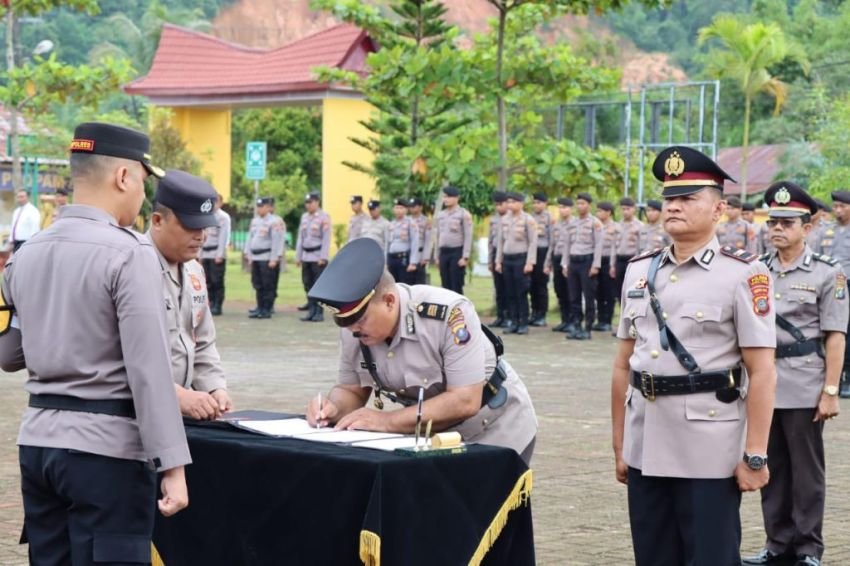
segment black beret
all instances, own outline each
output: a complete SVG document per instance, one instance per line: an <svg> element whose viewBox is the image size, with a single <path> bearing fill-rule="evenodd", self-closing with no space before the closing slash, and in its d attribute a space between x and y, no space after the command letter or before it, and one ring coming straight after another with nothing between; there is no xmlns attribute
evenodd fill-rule
<svg viewBox="0 0 850 566"><path fill-rule="evenodd" d="M548 203L548 198L546 194L541 192L537 192L533 194L533 200L546 203L547 201Z"/></svg>
<svg viewBox="0 0 850 566"><path fill-rule="evenodd" d="M739 209L742 208L742 203L739 197L732 196L727 199L726 198L727 205L728 207L733 208Z"/></svg>
<svg viewBox="0 0 850 566"><path fill-rule="evenodd" d="M316 282L308 292L308 298L317 301L333 312L335 324L345 327L353 324L361 318L374 294L385 268L385 256L379 244L370 238L358 238L343 247L326 267Z"/></svg>
<svg viewBox="0 0 850 566"><path fill-rule="evenodd" d="M843 190L841 191L835 191L831 193L831 195L833 202L842 202L840 203L850 204L850 191Z"/></svg>
<svg viewBox="0 0 850 566"><path fill-rule="evenodd" d="M557 201L559 205L568 206L573 206L574 204L573 199L569 197L558 197Z"/></svg>
<svg viewBox="0 0 850 566"><path fill-rule="evenodd" d="M742 209L745 211L755 211L755 204L750 202L744 202L742 205Z"/></svg>
<svg viewBox="0 0 850 566"><path fill-rule="evenodd" d="M169 170L159 181L153 201L172 210L184 227L191 230L196 230L217 225L214 206L217 196L215 189L205 180L180 170Z"/></svg>
<svg viewBox="0 0 850 566"><path fill-rule="evenodd" d="M817 203L819 208L827 212L832 212L832 207L831 207L826 203L822 200L816 198L815 200Z"/></svg>
<svg viewBox="0 0 850 566"><path fill-rule="evenodd" d="M311 192L306 194L304 200L306 204L306 202L315 201L320 201L321 199L320 194L316 192Z"/></svg>
<svg viewBox="0 0 850 566"><path fill-rule="evenodd" d="M582 192L577 195L576 196L576 200L584 200L589 203L593 203L593 198L589 193L585 192Z"/></svg>
<svg viewBox="0 0 850 566"><path fill-rule="evenodd" d="M401 206L406 208L409 204L409 200L405 198L396 198L394 201L394 206Z"/></svg>
<svg viewBox="0 0 850 566"><path fill-rule="evenodd" d="M646 204L646 208L651 208L660 211L663 209L661 201L655 200L648 200Z"/></svg>
<svg viewBox="0 0 850 566"><path fill-rule="evenodd" d="M514 191L509 191L506 195L506 200L513 200L519 202L524 202L526 198L526 195L520 192Z"/></svg>
<svg viewBox="0 0 850 566"><path fill-rule="evenodd" d="M131 129L109 124L94 122L79 124L75 129L74 136L69 148L71 153L84 153L110 156L139 161L151 175L161 178L165 175L164 171L150 162L150 141L147 135Z"/></svg>
<svg viewBox="0 0 850 566"><path fill-rule="evenodd" d="M421 199L417 197L413 197L409 199L408 206L412 207L415 206L420 206L424 205Z"/></svg>
<svg viewBox="0 0 850 566"><path fill-rule="evenodd" d="M378 208L382 205L381 204L380 200L377 200L373 199L368 201L367 207L371 210Z"/></svg>
<svg viewBox="0 0 850 566"><path fill-rule="evenodd" d="M667 198L683 196L697 192L707 187L714 187L722 192L725 180L735 181L710 158L697 150L684 146L672 146L661 151L656 158L652 166L653 175L663 183L662 197Z"/></svg>
<svg viewBox="0 0 850 566"><path fill-rule="evenodd" d="M602 201L597 204L597 209L605 210L611 212L613 212L614 208L613 204L611 202L607 201Z"/></svg>
<svg viewBox="0 0 850 566"><path fill-rule="evenodd" d="M619 202L620 206L635 206L635 202L632 198L628 197L622 197Z"/></svg>
<svg viewBox="0 0 850 566"><path fill-rule="evenodd" d="M491 198L494 203L502 203L506 201L507 199L507 193L503 191L494 191Z"/></svg>
<svg viewBox="0 0 850 566"><path fill-rule="evenodd" d="M453 186L448 186L444 188L442 192L447 196L454 197L458 197L460 193L459 189Z"/></svg>
<svg viewBox="0 0 850 566"><path fill-rule="evenodd" d="M768 213L769 217L795 217L807 214L815 214L818 209L818 203L803 188L796 184L788 181L780 181L772 184L765 192L764 199L769 208Z"/></svg>
<svg viewBox="0 0 850 566"><path fill-rule="evenodd" d="M270 197L261 197L256 200L256 206L269 205L273 205L274 203L274 198Z"/></svg>
<svg viewBox="0 0 850 566"><path fill-rule="evenodd" d="M350 204L359 203L357 202L362 203L364 198L360 195L352 195L350 199Z"/></svg>

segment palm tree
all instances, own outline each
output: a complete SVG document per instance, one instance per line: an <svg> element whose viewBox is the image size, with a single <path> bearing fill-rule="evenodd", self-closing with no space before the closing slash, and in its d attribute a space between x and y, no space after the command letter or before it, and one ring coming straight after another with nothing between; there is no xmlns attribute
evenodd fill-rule
<svg viewBox="0 0 850 566"><path fill-rule="evenodd" d="M773 97L775 102L774 115L780 112L788 96L788 85L769 72L771 67L787 59L797 62L807 75L810 65L801 47L785 36L781 28L776 24L757 23L745 25L738 16L720 14L715 17L712 24L699 30L698 44L702 45L711 38L718 39L724 48L709 52L707 71L716 78L729 78L737 82L744 94L745 108L741 176L742 201L746 200L749 132L752 101L756 94L764 92Z"/></svg>

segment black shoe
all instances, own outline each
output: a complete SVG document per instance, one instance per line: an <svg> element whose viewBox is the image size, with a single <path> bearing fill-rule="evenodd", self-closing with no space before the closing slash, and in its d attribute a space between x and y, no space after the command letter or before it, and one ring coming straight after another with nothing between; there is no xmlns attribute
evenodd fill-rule
<svg viewBox="0 0 850 566"><path fill-rule="evenodd" d="M795 566L820 566L822 561L814 556L810 555L799 555L795 564Z"/></svg>
<svg viewBox="0 0 850 566"><path fill-rule="evenodd" d="M538 327L545 327L546 325L545 317L541 316L531 321L531 326Z"/></svg>
<svg viewBox="0 0 850 566"><path fill-rule="evenodd" d="M300 311L306 311L310 309L311 305L309 302L307 303L306 303L297 307L297 310Z"/></svg>
<svg viewBox="0 0 850 566"><path fill-rule="evenodd" d="M312 321L315 315L315 312L312 308L307 314L302 317L298 317L300 321L308 322Z"/></svg>
<svg viewBox="0 0 850 566"><path fill-rule="evenodd" d="M508 328L512 326L512 321L506 318L505 318L499 326L501 328Z"/></svg>
<svg viewBox="0 0 850 566"><path fill-rule="evenodd" d="M512 323L510 325L505 327L503 334L506 334L517 333L519 326L519 325Z"/></svg>
<svg viewBox="0 0 850 566"><path fill-rule="evenodd" d="M562 332L564 332L568 334L572 334L576 331L577 327L574 323L567 323L562 330Z"/></svg>
<svg viewBox="0 0 850 566"><path fill-rule="evenodd" d="M323 310L319 307L317 307L316 310L315 314L313 316L310 320L310 321L315 322L322 322L324 321Z"/></svg>
<svg viewBox="0 0 850 566"><path fill-rule="evenodd" d="M520 324L522 325L518 325L515 331L516 334L524 335L528 334L529 330L529 329L527 324Z"/></svg>
<svg viewBox="0 0 850 566"><path fill-rule="evenodd" d="M590 332L585 330L578 329L573 333L567 335L566 339L573 340L590 340L591 336Z"/></svg>
<svg viewBox="0 0 850 566"><path fill-rule="evenodd" d="M781 566L785 565L790 566L794 558L793 555L787 553L777 554L765 548L760 551L757 555L743 558L742 563L743 566L751 566L768 565Z"/></svg>
<svg viewBox="0 0 850 566"><path fill-rule="evenodd" d="M491 323L487 326L496 327L500 327L504 324L505 320L503 317L499 316Z"/></svg>
<svg viewBox="0 0 850 566"><path fill-rule="evenodd" d="M272 316L271 312L267 310L264 310L259 312L252 318L263 319L270 319Z"/></svg>
<svg viewBox="0 0 850 566"><path fill-rule="evenodd" d="M550 329L554 332L560 332L564 330L564 329L567 325L567 323L562 321L562 322L555 326Z"/></svg>
<svg viewBox="0 0 850 566"><path fill-rule="evenodd" d="M220 316L222 313L221 307L215 306L210 308L211 315L214 316Z"/></svg>
<svg viewBox="0 0 850 566"><path fill-rule="evenodd" d="M611 324L603 323L598 323L594 325L593 325L591 329L591 330L596 331L609 332L612 328Z"/></svg>
<svg viewBox="0 0 850 566"><path fill-rule="evenodd" d="M255 307L257 308L250 309L248 312L249 317L252 317L252 315L256 315L260 311L259 307Z"/></svg>

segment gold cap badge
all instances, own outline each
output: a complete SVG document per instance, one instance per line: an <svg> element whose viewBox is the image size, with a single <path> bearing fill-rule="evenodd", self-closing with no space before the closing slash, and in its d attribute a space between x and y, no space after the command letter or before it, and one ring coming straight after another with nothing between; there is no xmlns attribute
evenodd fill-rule
<svg viewBox="0 0 850 566"><path fill-rule="evenodd" d="M679 176L685 171L685 163L678 152L674 151L666 160L664 166L665 173L669 176Z"/></svg>
<svg viewBox="0 0 850 566"><path fill-rule="evenodd" d="M789 203L791 200L791 196L789 191L784 186L775 193L774 198L775 202L783 205Z"/></svg>

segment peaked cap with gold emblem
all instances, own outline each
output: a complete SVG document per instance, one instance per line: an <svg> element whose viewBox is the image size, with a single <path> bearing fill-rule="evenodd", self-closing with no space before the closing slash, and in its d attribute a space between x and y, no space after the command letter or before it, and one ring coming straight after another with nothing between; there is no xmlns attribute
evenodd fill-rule
<svg viewBox="0 0 850 566"><path fill-rule="evenodd" d="M714 188L722 192L725 180L735 181L710 158L697 150L683 146L672 146L661 151L654 161L652 170L655 177L663 183L662 197L667 198L683 196L695 193L707 187Z"/></svg>
<svg viewBox="0 0 850 566"><path fill-rule="evenodd" d="M801 187L794 183L787 181L779 181L771 185L765 192L764 199L769 208L768 216L778 218L791 218L801 216L805 214L815 214L819 208L816 200L812 197Z"/></svg>
<svg viewBox="0 0 850 566"><path fill-rule="evenodd" d="M308 292L308 298L317 301L329 309L334 314L334 322L341 327L346 327L355 323L363 316L370 301L374 295L385 268L385 258L380 246L377 242L369 238L360 238L352 241L342 248L324 270L316 282Z"/></svg>

